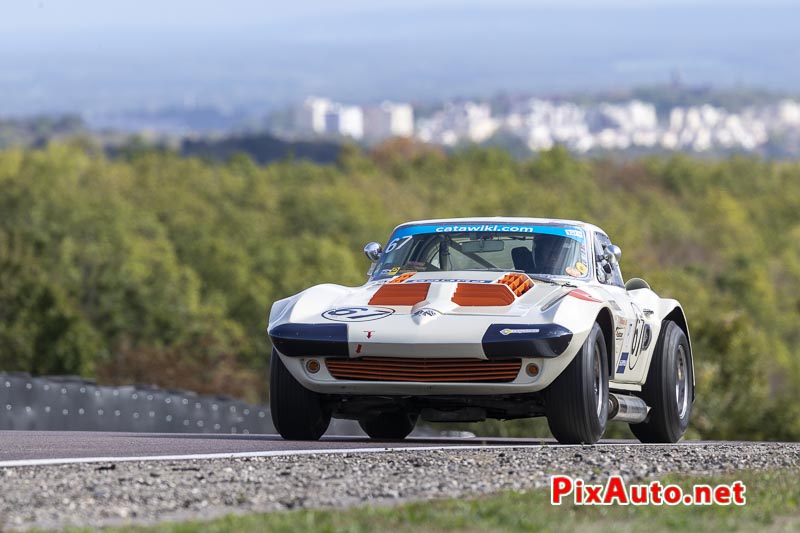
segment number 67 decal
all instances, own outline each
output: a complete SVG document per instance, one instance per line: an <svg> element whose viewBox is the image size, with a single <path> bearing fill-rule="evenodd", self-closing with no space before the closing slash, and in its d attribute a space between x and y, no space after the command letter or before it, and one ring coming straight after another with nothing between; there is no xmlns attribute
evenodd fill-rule
<svg viewBox="0 0 800 533"><path fill-rule="evenodd" d="M329 310L322 313L322 317L329 320L344 322L355 322L376 320L387 317L394 313L394 309L379 307L343 307Z"/></svg>
<svg viewBox="0 0 800 533"><path fill-rule="evenodd" d="M412 236L408 236L395 238L387 244L386 248L383 253L390 253L401 248L411 240Z"/></svg>
<svg viewBox="0 0 800 533"><path fill-rule="evenodd" d="M644 329L645 323L644 316L640 309L635 304L631 303L634 313L636 317L633 335L633 337L630 348L630 357L628 362L628 366L631 371L635 367L643 348Z"/></svg>

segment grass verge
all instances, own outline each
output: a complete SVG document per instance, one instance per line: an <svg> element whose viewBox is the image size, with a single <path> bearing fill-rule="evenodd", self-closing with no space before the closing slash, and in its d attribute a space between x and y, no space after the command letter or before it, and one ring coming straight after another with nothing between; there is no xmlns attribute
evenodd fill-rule
<svg viewBox="0 0 800 533"><path fill-rule="evenodd" d="M166 523L153 528L124 528L117 531L189 533L197 531L210 532L254 532L271 531L360 532L391 531L395 532L484 531L602 531L624 532L690 530L694 533L724 531L800 531L800 471L744 471L739 474L708 477L667 476L661 482L679 484L685 493L692 485L701 483L713 485L741 480L746 484L746 506L619 506L576 506L571 503L553 507L549 502L549 488L524 493L509 492L472 499L409 503L397 506L368 506L339 510L301 510L236 516L232 515L208 522Z"/></svg>

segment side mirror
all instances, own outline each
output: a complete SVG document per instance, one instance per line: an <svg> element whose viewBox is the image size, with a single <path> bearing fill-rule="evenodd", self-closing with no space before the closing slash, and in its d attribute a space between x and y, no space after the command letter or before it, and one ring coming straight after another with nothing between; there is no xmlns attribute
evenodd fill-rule
<svg viewBox="0 0 800 533"><path fill-rule="evenodd" d="M367 258L372 262L377 262L380 258L382 254L382 247L380 243L375 242L371 242L364 247L364 252Z"/></svg>
<svg viewBox="0 0 800 533"><path fill-rule="evenodd" d="M611 264L617 264L621 258L622 252L621 250L617 245L610 244L604 248L603 258Z"/></svg>

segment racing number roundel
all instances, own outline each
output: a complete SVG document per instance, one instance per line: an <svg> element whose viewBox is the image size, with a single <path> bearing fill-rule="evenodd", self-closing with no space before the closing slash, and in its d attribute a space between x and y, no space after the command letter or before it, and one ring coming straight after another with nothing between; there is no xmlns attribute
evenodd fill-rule
<svg viewBox="0 0 800 533"><path fill-rule="evenodd" d="M631 303L632 308L636 318L635 319L633 337L630 348L630 356L628 362L628 369L633 370L637 363L643 348L644 328L645 324L644 315L640 308L636 304Z"/></svg>
<svg viewBox="0 0 800 533"><path fill-rule="evenodd" d="M356 322L376 320L387 317L395 312L394 309L381 307L368 307L345 307L332 309L322 313L322 317L329 320L344 322Z"/></svg>

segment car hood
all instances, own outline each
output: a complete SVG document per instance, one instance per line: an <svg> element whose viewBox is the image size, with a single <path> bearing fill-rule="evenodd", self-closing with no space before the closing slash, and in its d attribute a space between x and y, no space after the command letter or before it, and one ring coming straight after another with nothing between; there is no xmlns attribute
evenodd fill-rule
<svg viewBox="0 0 800 533"><path fill-rule="evenodd" d="M362 287L347 288L336 285L318 285L288 301L275 303L270 321L269 333L274 346L283 354L289 356L327 355L345 356L464 357L501 358L510 356L554 357L564 351L575 334L584 335L583 326L556 324L546 311L568 294L582 291L572 284L566 286L543 280L536 280L517 272L456 271L443 273L414 273L368 283Z"/></svg>
<svg viewBox="0 0 800 533"><path fill-rule="evenodd" d="M331 301L331 310L355 307L379 307L393 309L396 314L418 314L422 310L432 313L447 315L490 315L521 316L566 294L573 287L565 288L558 284L532 279L524 274L513 272L456 271L444 272L409 273L386 280L372 282L343 294Z"/></svg>

